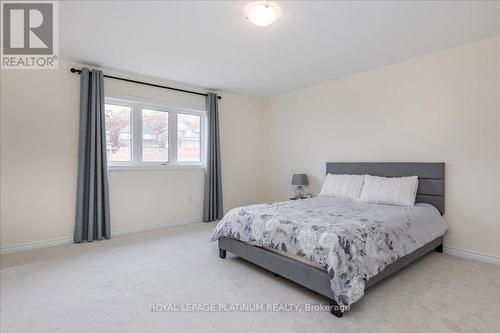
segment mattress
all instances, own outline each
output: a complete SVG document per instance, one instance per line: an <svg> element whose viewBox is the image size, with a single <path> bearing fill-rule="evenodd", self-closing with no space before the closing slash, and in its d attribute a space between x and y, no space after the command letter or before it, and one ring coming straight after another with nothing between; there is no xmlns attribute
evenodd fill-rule
<svg viewBox="0 0 500 333"><path fill-rule="evenodd" d="M366 281L400 258L409 254L438 237L443 235L446 229L446 223L435 207L427 204L417 204L411 207L374 204L335 197L318 197L309 199L254 205L236 208L228 212L216 227L211 236L211 240L215 241L221 237L231 238L285 254L323 268L328 272L334 297L338 304L351 305L363 296Z"/></svg>

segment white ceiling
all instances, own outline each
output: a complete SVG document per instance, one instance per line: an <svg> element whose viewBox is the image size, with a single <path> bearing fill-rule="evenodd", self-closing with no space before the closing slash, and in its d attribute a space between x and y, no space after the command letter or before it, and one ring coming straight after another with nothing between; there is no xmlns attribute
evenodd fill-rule
<svg viewBox="0 0 500 333"><path fill-rule="evenodd" d="M68 1L60 4L60 49L62 58L168 79L204 87L250 95L271 96L318 83L343 77L378 67L468 43L500 34L500 2L429 2L372 2L278 1L282 14L279 20L269 27L257 27L244 18L243 9L249 1L195 1L164 2L126 1L122 2Z"/></svg>

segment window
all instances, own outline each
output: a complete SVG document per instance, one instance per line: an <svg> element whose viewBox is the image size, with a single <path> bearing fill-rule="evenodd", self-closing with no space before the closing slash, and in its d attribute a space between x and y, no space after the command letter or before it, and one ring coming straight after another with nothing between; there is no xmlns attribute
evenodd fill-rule
<svg viewBox="0 0 500 333"><path fill-rule="evenodd" d="M131 152L132 143L131 140L131 108L127 106L112 104L105 104L106 141L107 157L108 161L124 162L125 161L132 161Z"/></svg>
<svg viewBox="0 0 500 333"><path fill-rule="evenodd" d="M112 169L146 167L193 166L204 166L205 138L205 112L200 110L190 110L172 107L112 98L106 98L105 111L105 119L108 166Z"/></svg>
<svg viewBox="0 0 500 333"><path fill-rule="evenodd" d="M201 131L201 117L197 115L185 114L178 113L178 119L177 130L178 134L177 143L178 161L195 161L200 162L201 160L200 141Z"/></svg>
<svg viewBox="0 0 500 333"><path fill-rule="evenodd" d="M142 161L153 161L168 162L168 119L169 113L164 111L160 111L147 109L142 109Z"/></svg>

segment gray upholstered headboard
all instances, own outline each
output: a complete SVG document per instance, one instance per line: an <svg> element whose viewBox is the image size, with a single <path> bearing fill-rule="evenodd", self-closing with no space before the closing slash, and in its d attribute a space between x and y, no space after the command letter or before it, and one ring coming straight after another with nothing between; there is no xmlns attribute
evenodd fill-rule
<svg viewBox="0 0 500 333"><path fill-rule="evenodd" d="M444 197L445 167L445 163L431 163L409 162L326 162L326 173L339 174L367 174L375 176L391 177L414 176L418 176L418 185L416 202L431 204L437 208L441 214L444 214L445 202Z"/></svg>

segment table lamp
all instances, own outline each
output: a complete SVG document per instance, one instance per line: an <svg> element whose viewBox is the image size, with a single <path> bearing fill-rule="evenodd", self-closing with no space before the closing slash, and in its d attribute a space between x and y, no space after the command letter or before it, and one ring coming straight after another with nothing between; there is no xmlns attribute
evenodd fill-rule
<svg viewBox="0 0 500 333"><path fill-rule="evenodd" d="M303 187L304 185L308 185L308 178L306 174L293 174L291 184L297 186L296 191L296 198L299 199L304 198L304 194Z"/></svg>

